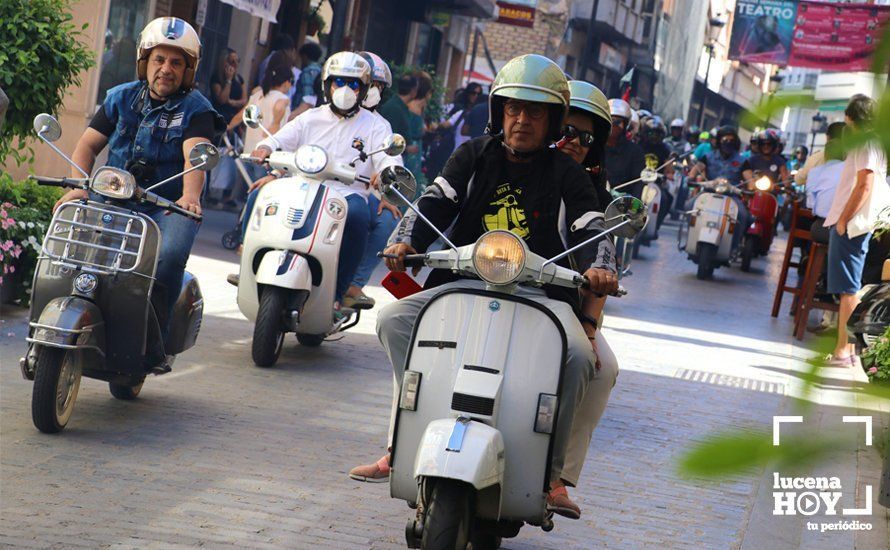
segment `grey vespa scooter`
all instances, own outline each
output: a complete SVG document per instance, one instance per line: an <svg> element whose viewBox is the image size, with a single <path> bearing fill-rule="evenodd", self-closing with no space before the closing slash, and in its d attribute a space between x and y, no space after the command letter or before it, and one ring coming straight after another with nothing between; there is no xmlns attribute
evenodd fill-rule
<svg viewBox="0 0 890 550"><path fill-rule="evenodd" d="M105 202L82 200L60 204L47 230L34 276L29 320L28 353L19 361L24 378L34 381L32 400L32 421L44 433L59 433L70 419L82 376L108 381L113 397L130 401L138 396L145 378L158 364L171 365L174 356L194 346L202 319L203 299L197 280L186 271L172 315L166 349L162 340L158 317L166 314L166 296L154 285L161 235L153 219L127 206L142 203L154 204L172 213L200 220L199 216L137 185L134 176L126 171L106 166L97 169L91 177L82 171L84 178L55 178L30 176L37 184L89 190L105 198ZM77 166L52 143L61 137L61 126L51 115L40 114L33 123L39 137L73 166ZM193 167L174 178L193 170L209 171L218 161L218 150L209 143L199 143L188 154Z"/></svg>

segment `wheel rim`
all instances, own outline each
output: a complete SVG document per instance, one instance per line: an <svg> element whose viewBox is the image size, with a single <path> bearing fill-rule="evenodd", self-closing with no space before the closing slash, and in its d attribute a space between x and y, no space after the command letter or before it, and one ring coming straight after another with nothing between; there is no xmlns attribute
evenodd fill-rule
<svg viewBox="0 0 890 550"><path fill-rule="evenodd" d="M71 353L66 353L61 367L56 389L55 412L59 425L65 425L72 414L74 404L78 392L81 375L80 365L75 361Z"/></svg>

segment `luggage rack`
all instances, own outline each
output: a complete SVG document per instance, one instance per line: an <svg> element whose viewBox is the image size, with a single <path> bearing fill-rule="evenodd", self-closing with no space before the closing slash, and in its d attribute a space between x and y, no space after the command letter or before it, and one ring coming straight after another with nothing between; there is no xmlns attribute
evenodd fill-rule
<svg viewBox="0 0 890 550"><path fill-rule="evenodd" d="M96 203L68 202L60 206L51 223L42 247L42 253L52 260L52 264L101 273L132 272L140 263L147 226L146 221L136 214L102 208Z"/></svg>

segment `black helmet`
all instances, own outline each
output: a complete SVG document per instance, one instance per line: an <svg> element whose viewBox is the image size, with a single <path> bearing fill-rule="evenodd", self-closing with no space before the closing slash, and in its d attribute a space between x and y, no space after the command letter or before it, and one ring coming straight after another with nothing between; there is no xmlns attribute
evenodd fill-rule
<svg viewBox="0 0 890 550"><path fill-rule="evenodd" d="M725 125L718 128L716 134L719 145L728 142L732 144L732 148L737 151L740 149L741 144L737 130L734 126L729 125Z"/></svg>

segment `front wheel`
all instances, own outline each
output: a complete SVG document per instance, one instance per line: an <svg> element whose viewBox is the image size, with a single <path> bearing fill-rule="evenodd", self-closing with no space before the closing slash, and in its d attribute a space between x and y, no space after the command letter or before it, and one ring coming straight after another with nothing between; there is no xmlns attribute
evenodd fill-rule
<svg viewBox="0 0 890 550"><path fill-rule="evenodd" d="M755 254L755 251L758 247L758 237L749 234L745 239L741 255L741 270L744 272L749 272L751 268L751 262Z"/></svg>
<svg viewBox="0 0 890 550"><path fill-rule="evenodd" d="M715 245L708 243L700 243L698 246L698 261L697 278L701 280L709 279L713 276L713 272L715 267L715 260L717 249Z"/></svg>
<svg viewBox="0 0 890 550"><path fill-rule="evenodd" d="M56 433L64 429L72 414L79 388L82 373L79 365L77 365L75 355L67 350L42 346L37 349L35 365L35 374L32 398L32 422L43 433Z"/></svg>
<svg viewBox="0 0 890 550"><path fill-rule="evenodd" d="M144 383L144 377L138 384L134 385L116 384L118 383L109 382L109 390L113 397L120 400L135 400L140 393Z"/></svg>
<svg viewBox="0 0 890 550"><path fill-rule="evenodd" d="M234 230L230 230L222 235L221 243L224 248L228 250L235 250L241 243L240 233Z"/></svg>
<svg viewBox="0 0 890 550"><path fill-rule="evenodd" d="M287 290L272 286L267 286L261 289L261 297L255 325L252 346L252 357L255 364L260 367L268 367L274 365L278 359L283 345L284 335L282 317L286 301Z"/></svg>
<svg viewBox="0 0 890 550"><path fill-rule="evenodd" d="M472 501L474 497L472 488L468 484L451 480L438 480L432 491L426 515L421 543L421 550L465 550L470 540L470 528L472 521Z"/></svg>

